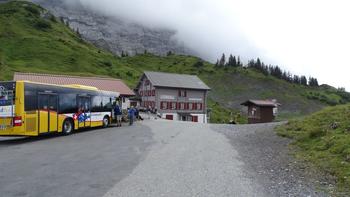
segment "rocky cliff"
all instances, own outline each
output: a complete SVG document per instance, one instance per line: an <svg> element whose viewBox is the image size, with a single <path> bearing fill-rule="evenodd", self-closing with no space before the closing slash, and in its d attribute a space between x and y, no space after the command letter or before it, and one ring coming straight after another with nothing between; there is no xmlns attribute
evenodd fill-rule
<svg viewBox="0 0 350 197"><path fill-rule="evenodd" d="M170 51L180 54L193 54L189 49L185 47L184 43L179 42L175 37L176 31L165 29L152 29L136 23L126 21L121 19L108 17L85 8L79 3L75 3L74 6L65 4L62 0L31 0L35 3L39 4L50 11L54 15L68 22L70 27L75 30L78 30L84 39L96 45L119 55L124 51L131 55L142 53L146 51L154 54L163 55Z"/></svg>

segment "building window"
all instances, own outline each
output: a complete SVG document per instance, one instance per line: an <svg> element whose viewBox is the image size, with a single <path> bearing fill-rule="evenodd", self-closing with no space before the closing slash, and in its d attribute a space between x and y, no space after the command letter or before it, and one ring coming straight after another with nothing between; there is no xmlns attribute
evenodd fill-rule
<svg viewBox="0 0 350 197"><path fill-rule="evenodd" d="M198 103L199 107L199 110L203 110L203 103Z"/></svg>
<svg viewBox="0 0 350 197"><path fill-rule="evenodd" d="M175 102L171 102L171 108L172 110L176 110L176 107L177 103Z"/></svg>
<svg viewBox="0 0 350 197"><path fill-rule="evenodd" d="M145 84L147 87L150 83L150 81L149 80L145 80Z"/></svg>
<svg viewBox="0 0 350 197"><path fill-rule="evenodd" d="M164 101L162 101L161 104L161 109L166 109L168 107L166 105L168 104Z"/></svg>
<svg viewBox="0 0 350 197"><path fill-rule="evenodd" d="M185 103L185 110L189 110L190 108L189 103Z"/></svg>
<svg viewBox="0 0 350 197"><path fill-rule="evenodd" d="M187 97L187 91L185 90L178 90L178 97Z"/></svg>
<svg viewBox="0 0 350 197"><path fill-rule="evenodd" d="M189 110L193 110L193 103L189 103Z"/></svg>
<svg viewBox="0 0 350 197"><path fill-rule="evenodd" d="M155 96L155 90L152 90L152 96Z"/></svg>
<svg viewBox="0 0 350 197"><path fill-rule="evenodd" d="M181 110L185 110L185 103L180 103L180 108Z"/></svg>
<svg viewBox="0 0 350 197"><path fill-rule="evenodd" d="M197 110L197 103L192 103L192 110Z"/></svg>

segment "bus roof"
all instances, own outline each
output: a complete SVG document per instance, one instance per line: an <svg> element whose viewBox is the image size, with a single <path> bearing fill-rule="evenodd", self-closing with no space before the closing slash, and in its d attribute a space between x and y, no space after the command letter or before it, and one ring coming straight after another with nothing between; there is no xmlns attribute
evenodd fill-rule
<svg viewBox="0 0 350 197"><path fill-rule="evenodd" d="M65 85L61 85L45 83L36 82L24 80L20 80L18 81L6 81L9 82L21 82L35 84L46 85L58 87L68 88L77 89L81 89L93 91L104 93L115 94L119 95L118 96L119 98L120 94L119 92L106 91L104 90L99 90L98 88L91 86L86 86L78 84Z"/></svg>

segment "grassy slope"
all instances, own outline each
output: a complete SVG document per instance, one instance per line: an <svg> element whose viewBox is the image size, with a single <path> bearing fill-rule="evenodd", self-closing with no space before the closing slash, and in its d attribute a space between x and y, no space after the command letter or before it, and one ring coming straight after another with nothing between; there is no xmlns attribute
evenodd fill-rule
<svg viewBox="0 0 350 197"><path fill-rule="evenodd" d="M345 191L350 192L350 111L350 104L346 105L341 105L327 108L303 119L295 120L291 121L286 125L277 128L277 132L282 136L293 138L295 140L294 145L298 147L296 154L297 157L303 160L309 161L314 166L322 171L334 176L337 178L338 187L340 191Z"/></svg>
<svg viewBox="0 0 350 197"><path fill-rule="evenodd" d="M304 115L321 109L327 103L318 101L321 96L335 100L340 101L340 96L321 89L310 88L294 85L260 73L253 70L238 68L216 68L211 64L207 62L200 68L192 66L201 59L196 57L177 55L163 57L147 54L121 58L85 42L63 24L55 20L40 7L27 2L12 2L0 5L0 80L11 80L14 71L29 72L68 74L92 76L94 75L109 76L123 79L130 87L134 87L143 71L147 70L171 72L194 74L198 74L212 89L209 95L210 99L209 104L213 111L213 122L225 122L234 118L244 122L242 117L234 117L235 113L242 109L239 104L245 100L251 98L263 99L268 98L276 98L282 103L281 116L283 118Z"/></svg>

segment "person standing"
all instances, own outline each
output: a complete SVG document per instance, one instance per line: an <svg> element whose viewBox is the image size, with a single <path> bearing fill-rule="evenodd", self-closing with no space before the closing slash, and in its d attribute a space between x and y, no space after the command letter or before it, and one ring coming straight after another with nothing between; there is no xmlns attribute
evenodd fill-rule
<svg viewBox="0 0 350 197"><path fill-rule="evenodd" d="M114 114L116 118L117 127L121 127L122 126L121 124L122 116L122 112L120 107L117 103L114 108Z"/></svg>
<svg viewBox="0 0 350 197"><path fill-rule="evenodd" d="M135 110L133 106L131 106L128 111L129 124L130 126L133 125L134 120L135 116Z"/></svg>
<svg viewBox="0 0 350 197"><path fill-rule="evenodd" d="M150 120L151 118L151 110L149 106L147 108L148 119Z"/></svg>

